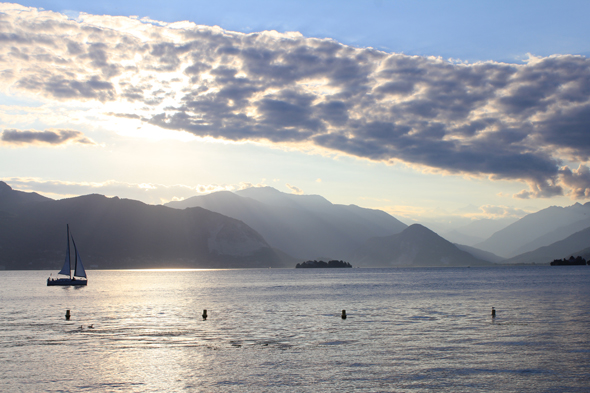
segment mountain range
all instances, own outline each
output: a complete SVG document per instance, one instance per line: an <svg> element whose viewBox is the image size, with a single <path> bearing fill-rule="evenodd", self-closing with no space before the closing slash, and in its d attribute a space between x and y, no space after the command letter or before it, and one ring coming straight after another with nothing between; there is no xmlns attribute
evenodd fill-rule
<svg viewBox="0 0 590 393"><path fill-rule="evenodd" d="M425 225L439 234L446 239L454 243L458 243L463 245L472 246L485 240L498 231L517 221L519 219L512 217L505 217L507 218L491 219L480 219L471 221L469 224L448 230L438 230L434 227L431 228L429 224Z"/></svg>
<svg viewBox="0 0 590 393"><path fill-rule="evenodd" d="M200 207L241 220L258 232L274 247L281 250L294 257L302 260L327 259L343 260L349 258L350 254L372 237L393 235L403 230L408 226L383 211L363 208L353 205L343 205L333 204L321 196L315 195L301 195L287 194L270 187L256 187L235 192L223 191L201 196L197 196L178 202L170 202L164 206L180 209L191 207Z"/></svg>
<svg viewBox="0 0 590 393"><path fill-rule="evenodd" d="M345 260L358 267L438 266L484 266L493 263L518 264L547 264L554 259L580 255L587 259L590 252L590 203L562 208L552 207L533 213L498 230L477 247L454 244L422 225L417 224L408 226L385 212L351 205L333 204L321 196L287 194L269 187L250 188L234 192L222 191L156 206L128 199L110 198L97 194L54 200L37 194L13 190L7 183L0 182L0 269L58 269L61 265L65 249L65 224L69 223L87 268L150 268L159 267L212 268L251 267L291 267L304 260ZM472 231L480 235L501 224L490 222L473 222Z"/></svg>
<svg viewBox="0 0 590 393"><path fill-rule="evenodd" d="M504 261L504 263L513 264L548 263L556 259L568 258L571 256L582 256L586 259L588 255L588 249L590 238L590 226L582 230L577 232L562 240L553 243L547 246L540 247L532 251L526 252Z"/></svg>
<svg viewBox="0 0 590 393"><path fill-rule="evenodd" d="M573 234L590 226L590 202L583 205L579 203L566 207L553 206L528 215L496 232L486 240L475 245L474 247L491 252L502 257L509 258L543 247L564 239Z"/></svg>
<svg viewBox="0 0 590 393"><path fill-rule="evenodd" d="M253 267L283 267L287 262L290 266L295 261L272 249L262 236L242 222L199 207L181 210L158 206L148 205L134 200L111 198L96 194L64 199L56 201L36 195L12 190L7 184L0 183L0 264L7 269L34 269L59 268L65 255L66 239L66 224L69 224L87 267L110 268L148 268L159 267L208 268Z"/></svg>
<svg viewBox="0 0 590 393"><path fill-rule="evenodd" d="M434 232L419 224L413 224L399 234L383 237L369 239L361 248L357 249L351 259L364 266L379 267L389 267L458 266L490 266L491 262L484 261L461 249L441 237Z"/></svg>

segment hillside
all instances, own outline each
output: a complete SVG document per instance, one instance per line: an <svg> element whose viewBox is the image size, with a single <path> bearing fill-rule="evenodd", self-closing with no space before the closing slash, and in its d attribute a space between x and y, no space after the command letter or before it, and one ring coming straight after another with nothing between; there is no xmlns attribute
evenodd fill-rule
<svg viewBox="0 0 590 393"><path fill-rule="evenodd" d="M60 269L65 251L65 229L68 222L87 268L144 268L183 267L187 268L272 267L283 267L284 261L268 244L262 236L242 222L201 208L181 210L149 205L137 201L93 195L57 200L46 199L30 202L23 202L8 215L0 216L0 264L7 269ZM17 199L23 195L15 191L4 188L4 193L0 198L0 207L4 205L5 196ZM294 261L288 260L288 266Z"/></svg>
<svg viewBox="0 0 590 393"><path fill-rule="evenodd" d="M4 182L0 181L0 214L8 215L22 208L26 207L26 205L46 201L50 201L51 199L32 192L30 193L21 191L13 190L9 185Z"/></svg>
<svg viewBox="0 0 590 393"><path fill-rule="evenodd" d="M451 230L443 231L435 231L443 237L451 242L472 246L481 242L487 239L495 233L503 229L518 220L515 218L509 217L511 218L489 219L482 219L474 220L468 224Z"/></svg>
<svg viewBox="0 0 590 393"><path fill-rule="evenodd" d="M179 209L198 206L242 221L260 233L273 248L279 249L299 259L345 259L353 251L371 237L386 236L401 232L407 226L383 211L362 208L354 205L335 205L319 195L296 195L283 193L271 187L260 187L242 190L235 193L225 191L189 198L183 201L169 203L165 205Z"/></svg>
<svg viewBox="0 0 590 393"><path fill-rule="evenodd" d="M583 205L577 203L568 207L561 207L553 206L528 215L494 234L484 242L478 243L474 247L491 252L502 257L510 258L527 251L531 251L538 247L548 245L556 241L561 240L579 230L578 222L588 220L590 216L590 202ZM575 232L567 233L568 229ZM555 233L547 237L550 233Z"/></svg>
<svg viewBox="0 0 590 393"><path fill-rule="evenodd" d="M568 225L560 227L551 232L544 235L522 246L515 251L518 255L556 242L564 239L580 231L590 227L590 217L586 218Z"/></svg>
<svg viewBox="0 0 590 393"><path fill-rule="evenodd" d="M571 256L584 256L588 255L587 252L590 247L590 227L569 236L565 239L537 249L517 256L503 262L507 264L528 264L532 263L541 264L547 264L556 259L568 258Z"/></svg>
<svg viewBox="0 0 590 393"><path fill-rule="evenodd" d="M458 248L463 251L467 252L477 258L486 261L498 264L499 263L503 263L505 260L505 258L500 257L490 252L485 251L472 247L460 244L453 244Z"/></svg>
<svg viewBox="0 0 590 393"><path fill-rule="evenodd" d="M422 225L414 224L398 234L386 237L371 238L361 247L355 251L349 259L355 266L364 267L398 267L405 266L409 267L430 266L440 267L445 266L490 266L494 264L479 259L457 247Z"/></svg>

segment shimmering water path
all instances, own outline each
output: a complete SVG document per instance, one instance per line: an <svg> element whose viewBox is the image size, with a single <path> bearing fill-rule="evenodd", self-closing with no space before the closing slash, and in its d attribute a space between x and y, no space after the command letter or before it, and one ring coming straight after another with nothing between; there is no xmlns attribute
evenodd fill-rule
<svg viewBox="0 0 590 393"><path fill-rule="evenodd" d="M200 271L89 271L90 284L85 288L45 287L48 272L0 271L0 391L12 392L115 391L129 392L164 391L243 392L372 391L423 392L435 391L556 392L589 392L590 379L590 267L520 267L514 268L234 270ZM206 308L210 317L204 322L200 314ZM497 308L497 318L490 318L491 306ZM67 308L73 313L70 322L64 319ZM347 310L348 319L340 319L341 309Z"/></svg>

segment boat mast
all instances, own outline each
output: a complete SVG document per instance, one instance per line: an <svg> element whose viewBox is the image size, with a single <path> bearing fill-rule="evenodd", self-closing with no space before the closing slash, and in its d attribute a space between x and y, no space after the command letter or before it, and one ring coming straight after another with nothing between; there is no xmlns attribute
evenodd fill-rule
<svg viewBox="0 0 590 393"><path fill-rule="evenodd" d="M69 224L67 224L67 257L70 265L68 270L69 272L70 280L72 279L71 268L71 262L70 243L70 239L69 228Z"/></svg>

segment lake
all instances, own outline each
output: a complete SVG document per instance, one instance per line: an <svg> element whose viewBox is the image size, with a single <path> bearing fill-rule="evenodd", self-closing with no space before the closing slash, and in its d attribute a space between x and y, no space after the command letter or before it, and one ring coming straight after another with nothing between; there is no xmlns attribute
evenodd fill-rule
<svg viewBox="0 0 590 393"><path fill-rule="evenodd" d="M590 266L538 267L387 269L307 269L88 271L88 287L46 287L47 271L0 271L0 392L78 392L82 391L135 392L189 391L216 392L339 392L343 391L450 392L588 392L590 384ZM205 308L209 313L206 321L200 316ZM498 311L495 318L490 317L492 306ZM66 310L71 310L71 320L65 320ZM343 308L349 317L340 318Z"/></svg>

